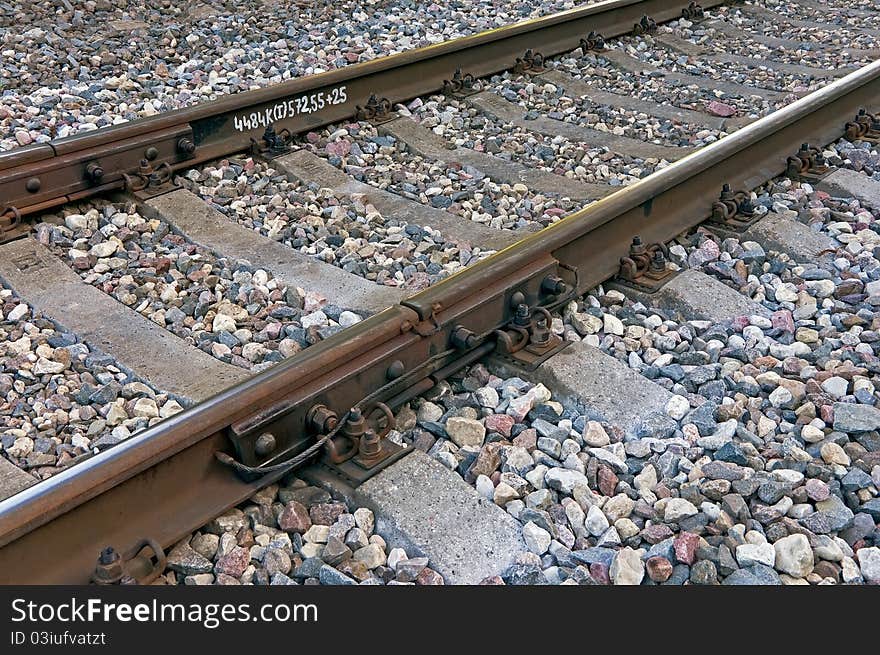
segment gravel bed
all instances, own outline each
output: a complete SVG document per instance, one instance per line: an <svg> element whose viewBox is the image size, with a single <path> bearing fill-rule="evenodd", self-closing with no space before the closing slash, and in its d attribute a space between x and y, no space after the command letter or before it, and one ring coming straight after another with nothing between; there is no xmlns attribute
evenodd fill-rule
<svg viewBox="0 0 880 655"><path fill-rule="evenodd" d="M518 378L501 380L478 365L398 414L401 437L427 452L472 483L480 494L504 508L522 523L527 550L501 578L508 584L819 584L877 582L878 574L877 487L880 483L877 434L839 428L813 444L774 429L761 438L749 430L728 405L705 400L693 409L687 396L674 396L663 413L630 438L597 416L579 414L553 400L551 390ZM873 475L863 471L873 461Z"/></svg>
<svg viewBox="0 0 880 655"><path fill-rule="evenodd" d="M756 88L754 96L744 97L717 90L705 90L701 86L681 84L664 79L663 75L649 72L637 74L617 68L600 53L591 52L578 57L571 56L558 58L547 64L566 74L589 83L602 90L651 102L711 113L708 108L711 102L721 102L732 107L736 114L756 119L788 104L785 100L773 102L761 97L761 90Z"/></svg>
<svg viewBox="0 0 880 655"><path fill-rule="evenodd" d="M188 242L184 236L172 232L169 225L161 220L143 218L133 206L88 203L78 207L67 206L62 215L45 216L34 235L90 284L217 359L256 372L264 369L362 319L359 315L328 305L319 292L292 286L243 260L237 261L216 256L207 250Z"/></svg>
<svg viewBox="0 0 880 655"><path fill-rule="evenodd" d="M764 7L794 19L807 20L824 23L839 25L845 29L853 27L873 29L877 29L877 5L873 0L825 2L826 8L818 9L804 5L792 0L764 0ZM849 16L842 13L847 9L872 10L876 13L873 17Z"/></svg>
<svg viewBox="0 0 880 655"><path fill-rule="evenodd" d="M113 358L91 349L75 335L64 331L21 300L9 289L0 287L0 440L0 450L7 459L39 480L47 478L91 452L96 452L126 439L133 434L183 409L176 400L146 384L118 365Z"/></svg>
<svg viewBox="0 0 880 655"><path fill-rule="evenodd" d="M576 6L574 0L555 0L538 4L519 1L457 0L424 4L408 0L377 0L324 3L268 3L261 0L244 0L182 4L159 0L118 3L107 0L15 0L4 5L0 23L6 28L25 25L27 29L6 29L0 39L0 113L0 151L197 104L230 93L244 91L471 34Z"/></svg>
<svg viewBox="0 0 880 655"><path fill-rule="evenodd" d="M712 142L727 134L720 131L688 126L671 121L628 110L624 107L598 104L569 95L566 90L550 83L544 84L533 81L527 77L506 73L501 76L495 76L484 82L484 88L490 88L510 101L518 104L528 111L528 116L534 118L542 114L554 119L577 124L619 135L663 145L686 147L699 147Z"/></svg>
<svg viewBox="0 0 880 655"><path fill-rule="evenodd" d="M331 189L291 182L286 176L265 163L248 158L224 160L215 165L189 171L180 180L190 189L235 221L296 250L337 266L348 272L384 285L419 290L495 252L446 238L438 230L408 224L391 216L385 217L361 196L349 197L335 195Z"/></svg>
<svg viewBox="0 0 880 655"><path fill-rule="evenodd" d="M794 75L776 70L770 67L750 67L728 62L714 64L710 61L690 57L660 45L649 34L641 37L626 37L619 40L615 45L629 55L667 71L698 75L717 80L755 87L755 93L760 94L762 88L784 92L803 93L823 85L824 81L805 75ZM759 47L757 51L753 51L750 56L761 61L773 61L772 51L765 47ZM720 53L728 52L727 43L706 39L700 43ZM690 22L681 20L677 24L686 36L693 34ZM660 26L660 33L674 32L674 24L672 27Z"/></svg>
<svg viewBox="0 0 880 655"><path fill-rule="evenodd" d="M360 122L305 135L303 145L358 180L431 206L498 229L509 228L543 227L580 208L578 203L567 198L556 198L532 192L526 185L519 183L512 185L496 182L475 168L458 163L427 160L410 152L392 136L379 134L374 126Z"/></svg>
<svg viewBox="0 0 880 655"><path fill-rule="evenodd" d="M740 38L727 35L703 23L697 23L692 26L692 37L722 44L724 52L746 56L755 56L762 51L771 55L768 60L809 66L822 69L832 69L869 64L869 60L855 56L849 49L874 49L880 47L880 41L874 37L843 29L823 30L812 28L796 28L787 24L769 23L741 12L737 9L729 10L723 7L717 7L711 12L706 12L709 20L720 19L749 34L792 40L802 42L805 46L796 48L783 47L775 48L764 46L747 37ZM687 36L689 32L682 31Z"/></svg>
<svg viewBox="0 0 880 655"><path fill-rule="evenodd" d="M295 478L286 484L269 486L258 492L247 502L215 519L189 537L177 544L168 555L168 567L158 583L196 585L236 585L240 584L271 585L319 584L326 585L443 585L443 578L429 566L427 557L411 557L401 548L390 548L382 536L375 532L375 518L368 508L357 508L351 511L343 503L333 501L327 492Z"/></svg>
<svg viewBox="0 0 880 655"><path fill-rule="evenodd" d="M642 159L613 152L607 148L583 142L573 142L562 136L551 137L529 131L486 115L460 101L442 96L433 96L426 102L418 99L407 105L419 122L457 145L488 153L503 159L573 178L583 182L622 186L630 184L669 164L657 159Z"/></svg>

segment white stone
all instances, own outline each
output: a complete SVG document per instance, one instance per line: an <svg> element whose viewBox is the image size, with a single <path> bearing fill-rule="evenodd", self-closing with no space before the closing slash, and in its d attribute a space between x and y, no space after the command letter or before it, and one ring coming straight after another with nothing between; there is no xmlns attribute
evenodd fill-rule
<svg viewBox="0 0 880 655"><path fill-rule="evenodd" d="M373 534L375 523L374 513L369 508L358 508L354 513L354 517L357 527L361 529L368 536Z"/></svg>
<svg viewBox="0 0 880 655"><path fill-rule="evenodd" d="M880 548L875 547L862 548L858 550L857 556L862 577L868 582L874 584L880 584Z"/></svg>
<svg viewBox="0 0 880 655"><path fill-rule="evenodd" d="M492 500L494 496L494 492L495 488L493 483L490 478L482 474L476 478L475 486L478 493L486 499Z"/></svg>
<svg viewBox="0 0 880 655"><path fill-rule="evenodd" d="M676 522L684 518L696 515L699 510L688 500L681 498L669 498L666 503L664 510L664 520L668 522Z"/></svg>
<svg viewBox="0 0 880 655"><path fill-rule="evenodd" d="M535 554L540 556L547 552L552 540L550 533L531 521L525 524L522 532L524 540L528 549Z"/></svg>
<svg viewBox="0 0 880 655"><path fill-rule="evenodd" d="M155 401L149 398L140 398L134 403L133 412L134 416L137 416L151 418L159 416L159 411Z"/></svg>
<svg viewBox="0 0 880 655"><path fill-rule="evenodd" d="M587 477L583 474L577 471L561 468L550 468L545 475L545 483L551 488L566 494L571 494L576 487L581 486L589 489Z"/></svg>
<svg viewBox="0 0 880 655"><path fill-rule="evenodd" d="M93 245L88 252L98 258L104 258L109 257L117 251L118 243L113 240L109 240Z"/></svg>
<svg viewBox="0 0 880 655"><path fill-rule="evenodd" d="M687 414L690 409L690 403L687 398L680 395L673 395L666 404L665 410L666 414L677 421L679 421Z"/></svg>
<svg viewBox="0 0 880 655"><path fill-rule="evenodd" d="M748 543L737 546L735 555L737 561L741 567L747 567L757 563L772 567L775 561L776 555L773 545L765 543L761 544L753 544Z"/></svg>
<svg viewBox="0 0 880 655"><path fill-rule="evenodd" d="M29 308L27 304L23 303L18 303L7 315L6 320L13 323L18 321L25 317L29 313ZM30 347L30 343L28 340L28 350Z"/></svg>
<svg viewBox="0 0 880 655"><path fill-rule="evenodd" d="M582 435L584 442L591 447L602 447L610 444L610 439L607 433L599 422L595 421L587 421L584 427Z"/></svg>
<svg viewBox="0 0 880 655"><path fill-rule="evenodd" d="M387 559L383 549L378 543L371 543L370 544L355 551L353 556L354 560L361 562L366 565L370 570L386 564Z"/></svg>
<svg viewBox="0 0 880 655"><path fill-rule="evenodd" d="M824 381L821 385L822 389L834 398L839 399L847 394L848 386L848 381L842 377L836 376L832 376Z"/></svg>
<svg viewBox="0 0 880 655"><path fill-rule="evenodd" d="M223 331L231 333L236 330L236 325L235 321L232 317L225 314L217 314L214 318L212 324L212 332L217 333Z"/></svg>
<svg viewBox="0 0 880 655"><path fill-rule="evenodd" d="M478 447L482 446L486 432L485 426L477 420L463 417L450 417L447 421L446 426L446 430L451 440L460 447L472 446L473 447Z"/></svg>
<svg viewBox="0 0 880 655"><path fill-rule="evenodd" d="M629 547L625 547L617 552L612 563L609 571L609 575L614 585L639 585L644 577L645 568L639 551L634 550Z"/></svg>
<svg viewBox="0 0 880 655"><path fill-rule="evenodd" d="M343 327L349 327L362 321L362 317L355 313L350 311L344 311L340 313L338 324Z"/></svg>
<svg viewBox="0 0 880 655"><path fill-rule="evenodd" d="M814 561L813 553L808 539L804 534L796 533L777 540L773 545L775 552L775 569L797 578L804 578L812 572Z"/></svg>
<svg viewBox="0 0 880 655"><path fill-rule="evenodd" d="M589 508L585 522L585 528L591 535L597 537L601 535L609 528L610 524L606 516L598 506L593 505Z"/></svg>
<svg viewBox="0 0 880 655"><path fill-rule="evenodd" d="M623 323L616 317L611 314L603 314L603 331L607 334L612 334L623 337L625 330Z"/></svg>

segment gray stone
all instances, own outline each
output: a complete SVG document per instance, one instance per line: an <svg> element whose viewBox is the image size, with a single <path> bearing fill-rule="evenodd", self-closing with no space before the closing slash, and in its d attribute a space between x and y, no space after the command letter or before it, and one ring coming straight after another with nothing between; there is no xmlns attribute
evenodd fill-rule
<svg viewBox="0 0 880 655"><path fill-rule="evenodd" d="M880 429L880 409L869 405L837 402L834 406L834 420L833 424L834 430L850 433L866 432Z"/></svg>

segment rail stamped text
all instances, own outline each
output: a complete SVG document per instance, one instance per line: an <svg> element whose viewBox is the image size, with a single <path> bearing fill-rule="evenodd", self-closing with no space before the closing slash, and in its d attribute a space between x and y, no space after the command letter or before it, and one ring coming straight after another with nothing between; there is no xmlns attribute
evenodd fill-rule
<svg viewBox="0 0 880 655"><path fill-rule="evenodd" d="M265 128L277 122L298 116L317 113L326 107L344 104L348 99L346 84L337 87L287 99L260 111L254 111L234 116L233 121L236 131L246 132L260 128Z"/></svg>

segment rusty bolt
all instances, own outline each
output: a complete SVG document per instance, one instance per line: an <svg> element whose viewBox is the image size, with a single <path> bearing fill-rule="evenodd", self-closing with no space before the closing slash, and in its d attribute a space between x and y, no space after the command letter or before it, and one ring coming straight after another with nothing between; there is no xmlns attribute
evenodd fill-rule
<svg viewBox="0 0 880 655"><path fill-rule="evenodd" d="M548 294L555 295L560 295L566 292L567 286L565 282L559 277L554 275L545 276L541 286L542 291Z"/></svg>
<svg viewBox="0 0 880 655"><path fill-rule="evenodd" d="M179 151L187 155L191 155L196 151L196 147L192 140L188 138L181 138L177 143L177 147Z"/></svg>
<svg viewBox="0 0 880 655"><path fill-rule="evenodd" d="M460 325L456 325L451 334L451 342L453 346L459 349L464 349L476 345L477 339L477 335L472 331Z"/></svg>
<svg viewBox="0 0 880 655"><path fill-rule="evenodd" d="M36 177L32 177L26 181L25 187L28 192L33 193L38 192L41 188L41 180Z"/></svg>
<svg viewBox="0 0 880 655"><path fill-rule="evenodd" d="M105 173L103 168L96 162L92 162L87 165L86 170L86 174L90 181L94 183L99 183L103 177Z"/></svg>
<svg viewBox="0 0 880 655"><path fill-rule="evenodd" d="M118 582L123 578L124 574L123 562L119 554L112 546L108 546L101 551L93 574L92 579L97 585L105 585L114 584Z"/></svg>

